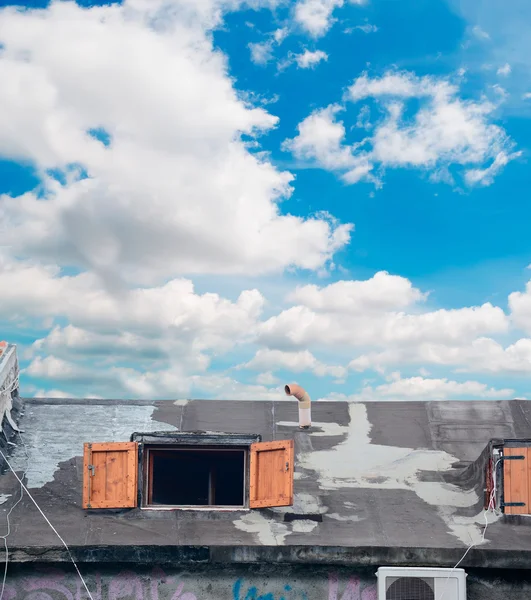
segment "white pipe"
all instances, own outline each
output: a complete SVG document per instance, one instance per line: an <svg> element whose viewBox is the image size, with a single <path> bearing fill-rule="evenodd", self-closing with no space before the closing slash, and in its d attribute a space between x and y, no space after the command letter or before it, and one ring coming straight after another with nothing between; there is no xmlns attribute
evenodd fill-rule
<svg viewBox="0 0 531 600"><path fill-rule="evenodd" d="M288 396L293 396L298 400L299 408L299 428L306 429L311 426L311 400L309 394L300 386L296 384L285 385L285 391Z"/></svg>

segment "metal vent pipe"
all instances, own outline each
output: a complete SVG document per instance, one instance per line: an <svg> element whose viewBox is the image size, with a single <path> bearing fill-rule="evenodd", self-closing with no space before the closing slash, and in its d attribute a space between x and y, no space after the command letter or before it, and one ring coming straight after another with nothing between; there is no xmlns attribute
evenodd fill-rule
<svg viewBox="0 0 531 600"><path fill-rule="evenodd" d="M285 393L289 396L293 396L298 400L299 410L299 427L302 429L308 429L311 425L311 400L309 394L300 386L296 384L285 385Z"/></svg>

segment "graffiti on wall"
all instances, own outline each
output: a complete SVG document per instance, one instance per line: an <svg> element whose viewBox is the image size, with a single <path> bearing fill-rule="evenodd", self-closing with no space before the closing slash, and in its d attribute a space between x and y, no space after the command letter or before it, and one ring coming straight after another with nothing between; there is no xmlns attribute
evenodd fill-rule
<svg viewBox="0 0 531 600"><path fill-rule="evenodd" d="M141 576L132 571L123 571L114 575L93 573L86 579L93 600L220 600L224 597L228 600L377 600L376 584L363 581L356 575L341 581L337 573L329 573L327 580L320 580L321 585L316 585L315 578L312 585L305 586L304 581L299 578L297 582L285 583L278 578L268 582L256 581L251 577L238 578L230 582L223 578L220 580L204 575L193 576L190 572L186 578L167 574L158 566L148 574ZM80 579L55 567L38 572L34 571L28 575L9 577L4 590L3 600L89 600L88 595Z"/></svg>

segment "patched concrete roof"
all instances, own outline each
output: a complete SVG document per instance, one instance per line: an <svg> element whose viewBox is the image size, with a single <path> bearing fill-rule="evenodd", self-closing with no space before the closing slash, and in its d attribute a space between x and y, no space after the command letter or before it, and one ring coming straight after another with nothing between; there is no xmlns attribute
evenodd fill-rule
<svg viewBox="0 0 531 600"><path fill-rule="evenodd" d="M525 524L492 518L482 543L485 448L491 439L531 438L531 401L389 402L360 403L313 402L311 430L298 430L297 403L291 400L267 401L135 401L34 399L25 401L19 423L24 432L10 456L17 472L26 474L26 486L80 560L161 561L187 560L260 562L273 560L370 564L431 564L452 566L471 542L478 544L468 555L462 565L531 566L531 530ZM138 509L114 511L86 511L81 508L83 442L128 441L132 433L173 430L261 434L263 441L295 439L294 507L243 511L149 511ZM61 544L28 498L24 499L11 514L12 532L8 539L13 560L63 560ZM18 498L18 484L8 472L0 478L0 518Z"/></svg>

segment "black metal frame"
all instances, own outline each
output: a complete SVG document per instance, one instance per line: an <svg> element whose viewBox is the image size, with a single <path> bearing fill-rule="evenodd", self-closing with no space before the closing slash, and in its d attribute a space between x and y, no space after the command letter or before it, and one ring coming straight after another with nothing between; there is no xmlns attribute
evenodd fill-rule
<svg viewBox="0 0 531 600"><path fill-rule="evenodd" d="M146 433L136 432L131 435L131 441L138 442L138 506L142 508L169 510L191 510L195 509L228 510L228 507L209 507L179 506L159 507L147 505L147 479L146 472L149 448L169 446L184 449L192 447L199 447L205 449L239 448L245 451L244 464L244 504L240 509L245 510L249 505L249 479L250 475L249 452L251 444L262 441L261 435L257 434L224 433L208 432L181 432L171 431L169 432L152 432Z"/></svg>

